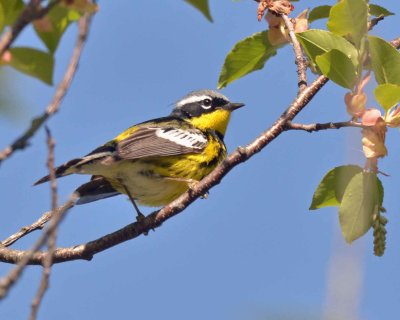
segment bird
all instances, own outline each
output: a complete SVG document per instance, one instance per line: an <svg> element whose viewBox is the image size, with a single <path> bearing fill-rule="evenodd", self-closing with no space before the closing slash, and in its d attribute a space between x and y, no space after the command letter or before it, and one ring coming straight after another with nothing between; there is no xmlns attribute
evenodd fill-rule
<svg viewBox="0 0 400 320"><path fill-rule="evenodd" d="M84 204L122 194L127 195L135 208L138 218L145 216L139 210L138 205L154 207L161 207L176 199L211 172L228 155L224 140L225 133L233 111L244 106L244 103L233 103L225 96L217 91L208 89L191 92L175 103L172 111L169 116L149 120L132 126L108 142L95 149L83 157L73 159L55 168L55 177L58 178L73 174L86 174L92 176L90 181L78 187L74 192L80 197L75 204ZM33 184L41 184L50 180L50 175L46 175Z"/></svg>

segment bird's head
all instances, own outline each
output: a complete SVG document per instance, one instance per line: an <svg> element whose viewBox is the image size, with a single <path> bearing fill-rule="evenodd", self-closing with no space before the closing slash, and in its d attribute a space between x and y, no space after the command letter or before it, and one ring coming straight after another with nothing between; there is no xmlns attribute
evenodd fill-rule
<svg viewBox="0 0 400 320"><path fill-rule="evenodd" d="M172 115L187 120L197 128L204 130L214 130L224 137L230 117L231 112L243 106L243 103L231 103L227 97L216 91L212 90L201 90L199 91L194 91L190 93L177 102L171 114Z"/></svg>

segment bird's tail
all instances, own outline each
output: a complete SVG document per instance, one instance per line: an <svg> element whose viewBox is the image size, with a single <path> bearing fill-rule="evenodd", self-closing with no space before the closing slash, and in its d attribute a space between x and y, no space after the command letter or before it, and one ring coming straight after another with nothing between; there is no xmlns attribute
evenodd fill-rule
<svg viewBox="0 0 400 320"><path fill-rule="evenodd" d="M76 204L83 204L114 196L121 194L117 190L116 191L109 181L100 176L92 176L91 181L82 185L74 191L79 194L79 199Z"/></svg>
<svg viewBox="0 0 400 320"><path fill-rule="evenodd" d="M76 165L81 162L82 162L83 158L78 158L69 161L62 165L56 168L55 169L55 174L56 178L62 177L71 174L75 172L73 169L75 165ZM34 185L43 184L41 183L48 182L50 179L50 175L46 175L34 183Z"/></svg>
<svg viewBox="0 0 400 320"><path fill-rule="evenodd" d="M75 190L75 193L78 193L80 199L75 203L79 205L88 203L102 199L112 197L120 194L111 184L109 181L100 176L92 176L92 180L82 185ZM72 163L73 161L82 159L74 159L56 169L56 178L61 177L74 173L72 172L68 172L68 169L79 161ZM49 181L50 179L49 175L48 175L36 181L34 185L40 184Z"/></svg>
<svg viewBox="0 0 400 320"><path fill-rule="evenodd" d="M115 149L114 145L106 145L101 146L85 156L80 158L73 159L60 166L55 169L55 174L57 178L69 175L73 173L79 173L84 165L87 165L96 161L112 156ZM50 175L48 175L43 177L33 184L36 185L46 182L50 181Z"/></svg>

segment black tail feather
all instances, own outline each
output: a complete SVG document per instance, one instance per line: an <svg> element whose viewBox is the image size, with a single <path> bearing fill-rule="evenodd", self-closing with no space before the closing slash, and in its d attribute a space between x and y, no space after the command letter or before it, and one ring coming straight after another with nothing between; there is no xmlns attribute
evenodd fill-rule
<svg viewBox="0 0 400 320"><path fill-rule="evenodd" d="M109 182L100 176L93 176L91 181L82 185L74 191L79 194L80 198L76 204L83 204L114 196L121 194L116 190L115 190Z"/></svg>

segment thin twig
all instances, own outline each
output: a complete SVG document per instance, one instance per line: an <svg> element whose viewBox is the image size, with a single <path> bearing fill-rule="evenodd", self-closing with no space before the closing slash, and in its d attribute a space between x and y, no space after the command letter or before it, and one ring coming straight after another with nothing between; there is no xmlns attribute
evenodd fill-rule
<svg viewBox="0 0 400 320"><path fill-rule="evenodd" d="M34 20L39 19L43 17L57 4L62 0L56 0L50 1L48 5L42 8L40 5L42 0L31 0L25 7L22 11L20 15L14 23L3 35L0 40L0 58L4 53L8 49L18 36L22 30Z"/></svg>
<svg viewBox="0 0 400 320"><path fill-rule="evenodd" d="M305 59L303 53L301 46L295 34L293 24L290 18L286 15L282 13L282 18L288 30L289 35L293 48L295 55L295 62L297 66L298 82L299 93L303 91L307 86L307 76L306 72L307 68L307 64Z"/></svg>
<svg viewBox="0 0 400 320"><path fill-rule="evenodd" d="M48 227L44 230L42 234L37 241L29 251L24 251L18 256L16 261L17 265L4 277L0 279L0 299L5 298L13 284L19 279L26 266L30 263L31 260L39 250L46 242L48 238L55 228L57 228L65 216L68 211L69 208L73 207L79 197L79 195L74 192L64 206L64 208L68 208L68 209L60 210L58 212L50 222ZM47 251L44 255L40 264L44 264L44 262L48 256ZM9 250L11 249L4 248L4 250Z"/></svg>
<svg viewBox="0 0 400 320"><path fill-rule="evenodd" d="M287 121L285 128L286 131L293 130L301 130L306 131L311 133L312 132L323 130L334 129L339 129L345 127L349 127L364 128L365 126L358 122L352 121L345 121L343 122L332 122L324 123L304 124L288 122Z"/></svg>
<svg viewBox="0 0 400 320"><path fill-rule="evenodd" d="M368 26L368 31L370 31L381 21L385 19L386 18L382 15L379 16L374 18L369 21Z"/></svg>
<svg viewBox="0 0 400 320"><path fill-rule="evenodd" d="M53 215L52 211L48 211L43 214L37 221L32 224L28 226L22 227L19 231L12 235L7 238L0 243L0 248L3 247L7 247L11 245L23 237L29 234L34 231L39 230L41 230L46 223L51 219ZM66 202L58 208L56 213L58 214L58 211L63 211L69 209L74 205L70 206L69 207L70 203Z"/></svg>
<svg viewBox="0 0 400 320"><path fill-rule="evenodd" d="M21 150L29 145L29 141L48 119L58 111L62 100L68 91L77 69L79 60L87 37L91 18L87 13L79 21L79 32L77 41L71 57L71 59L63 78L59 85L51 102L47 107L43 114L33 119L29 128L18 138L10 145L0 152L0 163L12 155L17 150Z"/></svg>
<svg viewBox="0 0 400 320"><path fill-rule="evenodd" d="M57 224L49 234L47 242L48 244L48 252L46 257L44 261L42 277L40 283L37 293L33 300L31 305L31 309L30 320L35 320L41 303L49 285L49 280L50 276L53 257L55 251L57 234L58 228ZM51 135L51 133L47 126L46 127L48 151L48 159L47 163L49 171L50 180L51 196L52 220L60 218L56 215L57 209L57 186L54 162L54 152L55 142Z"/></svg>

